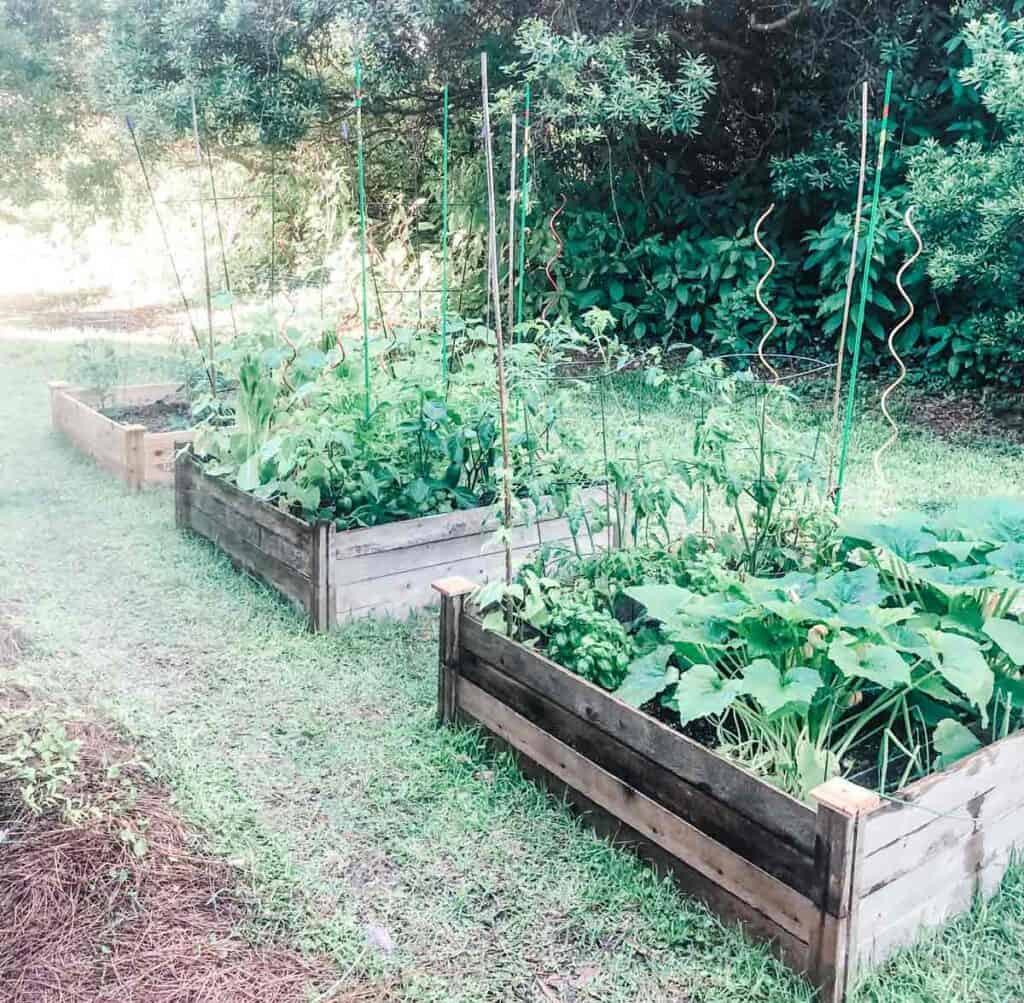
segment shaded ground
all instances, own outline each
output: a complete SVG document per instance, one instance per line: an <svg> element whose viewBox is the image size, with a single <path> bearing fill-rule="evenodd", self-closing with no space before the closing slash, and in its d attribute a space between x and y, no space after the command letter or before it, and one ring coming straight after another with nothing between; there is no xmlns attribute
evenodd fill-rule
<svg viewBox="0 0 1024 1003"><path fill-rule="evenodd" d="M259 913L238 893L238 875L227 862L203 854L201 840L180 821L169 797L134 750L107 729L75 718L20 689L0 685L0 841L4 863L0 871L0 982L10 1003L298 1003L336 983L334 969L324 960L244 936L244 931L259 932L251 919ZM363 999L386 1000L383 990ZM340 985L337 999L352 999Z"/></svg>
<svg viewBox="0 0 1024 1003"><path fill-rule="evenodd" d="M33 643L20 668L130 728L189 822L208 833L210 851L238 868L258 910L261 931L331 958L339 977L360 985L392 984L402 1000L443 1003L506 1001L634 1003L809 1003L810 989L626 854L610 849L519 776L506 759L492 759L473 732L451 732L435 728L436 619L431 613L407 624L365 622L316 638L268 590L241 577L205 543L175 533L171 494L155 491L133 496L54 437L47 427L45 380L63 365L55 350L0 342L0 471L0 596L19 596L19 615ZM1024 888L1015 874L1000 898L903 957L860 989L857 1003L1004 1003L1024 997ZM883 512L904 504L940 505L952 495L1024 491L1020 452L999 445L967 450L911 433L887 462L885 479L873 477L869 456L882 438L877 422L865 421L856 432L849 505Z"/></svg>

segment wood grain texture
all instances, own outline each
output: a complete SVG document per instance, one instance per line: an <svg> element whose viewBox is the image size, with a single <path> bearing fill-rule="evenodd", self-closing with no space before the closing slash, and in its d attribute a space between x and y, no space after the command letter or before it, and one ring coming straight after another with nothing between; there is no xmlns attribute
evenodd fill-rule
<svg viewBox="0 0 1024 1003"><path fill-rule="evenodd" d="M534 651L493 632L486 631L475 615L463 617L462 644L468 653L515 678L582 720L590 721L619 742L673 773L682 781L735 810L746 819L806 854L814 855L817 840L815 811L655 719L625 704Z"/></svg>
<svg viewBox="0 0 1024 1003"><path fill-rule="evenodd" d="M97 411L95 396L80 388L59 381L49 384L51 416L53 427L98 464L121 479L132 489L173 483L173 441L192 441L195 433L191 430L163 433L149 433L144 427L119 424ZM177 384L153 384L121 388L113 394L113 404L144 404L151 403L177 390Z"/></svg>
<svg viewBox="0 0 1024 1003"><path fill-rule="evenodd" d="M592 762L686 821L697 826L709 836L809 898L816 899L821 895L822 876L815 857L782 840L726 803L719 801L703 790L688 783L658 762L651 760L606 732L599 724L578 717L529 687L522 680L507 675L468 652L460 658L460 674L538 727L551 734Z"/></svg>
<svg viewBox="0 0 1024 1003"><path fill-rule="evenodd" d="M806 946L818 922L818 909L811 901L710 837L531 723L460 675L456 683L458 708L563 783L577 791L645 839L683 862L707 883L746 906L743 912L754 910L786 934Z"/></svg>

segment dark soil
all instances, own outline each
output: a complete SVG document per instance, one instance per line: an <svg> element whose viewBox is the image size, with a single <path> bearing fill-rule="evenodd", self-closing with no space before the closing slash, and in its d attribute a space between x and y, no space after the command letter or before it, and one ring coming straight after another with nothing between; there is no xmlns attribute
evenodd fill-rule
<svg viewBox="0 0 1024 1003"><path fill-rule="evenodd" d="M151 432L176 431L190 428L192 424L191 409L188 403L180 401L163 399L146 405L125 405L108 408L101 411L105 416L121 424L129 425L134 424L144 425Z"/></svg>
<svg viewBox="0 0 1024 1003"><path fill-rule="evenodd" d="M999 438L1008 443L1024 443L1024 393L984 399L980 396L952 395L917 396L901 418L914 425L924 426L941 438L948 440Z"/></svg>

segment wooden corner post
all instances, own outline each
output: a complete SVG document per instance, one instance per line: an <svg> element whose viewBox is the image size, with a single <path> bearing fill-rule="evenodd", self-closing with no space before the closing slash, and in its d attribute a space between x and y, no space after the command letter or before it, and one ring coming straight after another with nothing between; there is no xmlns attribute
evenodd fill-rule
<svg viewBox="0 0 1024 1003"><path fill-rule="evenodd" d="M145 477L145 447L144 440L147 430L143 424L124 425L124 455L125 479L130 489L136 491L141 490Z"/></svg>
<svg viewBox="0 0 1024 1003"><path fill-rule="evenodd" d="M461 621L466 597L476 589L475 583L463 577L453 577L434 582L432 587L441 595L441 604L439 638L438 699L438 718L440 723L449 724L454 720L456 707L456 683L460 660L460 637Z"/></svg>
<svg viewBox="0 0 1024 1003"><path fill-rule="evenodd" d="M174 442L174 482L175 504L175 527L180 530L190 528L189 508L190 500L189 493L192 470L191 457L191 448L187 443Z"/></svg>
<svg viewBox="0 0 1024 1003"><path fill-rule="evenodd" d="M843 1003L852 981L851 944L856 936L860 865L863 855L862 820L882 803L877 794L841 778L835 778L811 790L810 796L817 803L816 856L822 879L820 923L811 940L807 973L810 981L820 989L819 1003Z"/></svg>
<svg viewBox="0 0 1024 1003"><path fill-rule="evenodd" d="M335 604L330 572L331 558L331 540L334 528L333 523L327 522L319 522L312 527L312 560L310 606L310 625L313 632L328 633L335 624Z"/></svg>

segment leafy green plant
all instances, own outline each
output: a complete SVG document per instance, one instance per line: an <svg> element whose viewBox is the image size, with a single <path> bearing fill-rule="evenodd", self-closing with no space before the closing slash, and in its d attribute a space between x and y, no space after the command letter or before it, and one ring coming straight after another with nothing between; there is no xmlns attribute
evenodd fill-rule
<svg viewBox="0 0 1024 1003"><path fill-rule="evenodd" d="M882 791L893 789L1020 727L1024 720L1024 503L1016 499L987 499L963 505L941 516L906 515L877 523L844 523L832 548L818 551L818 559L838 563L764 578L718 565L689 575L687 558L708 554L707 542L655 557L642 552L597 556L567 565L568 586L550 578L543 591L543 615L530 621L535 639L553 658L609 688L632 706L650 706L682 727L707 719L714 729L716 746L800 797L828 777L842 773L872 780ZM603 670L596 678L588 661L579 669L573 660L587 628L605 644L607 617L627 629L635 648L625 673ZM593 609L601 610L600 622L588 620ZM560 626L559 641L555 644L551 624Z"/></svg>
<svg viewBox="0 0 1024 1003"><path fill-rule="evenodd" d="M112 407L115 389L124 383L124 372L121 358L116 348L112 343L95 340L88 340L74 344L72 348L68 372L70 381L81 385L95 396L98 409L102 411Z"/></svg>
<svg viewBox="0 0 1024 1003"><path fill-rule="evenodd" d="M307 519L332 519L339 528L375 525L442 512L486 506L496 501L500 482L500 446L491 332L479 326L465 331L450 363L448 384L439 382L439 340L408 331L375 348L369 413L366 408L361 359L345 358L336 346L325 351L319 339L289 331L284 345L273 329L235 340L221 366L237 374L237 397L232 416L219 411L203 425L197 441L212 473L232 478L242 489L296 511ZM520 343L507 353L514 402L522 412L510 440L515 489L521 501L536 503L554 494L567 506L572 487L584 476L574 455L575 439L560 423L562 394L518 392L516 387L553 361L541 358L542 346Z"/></svg>

